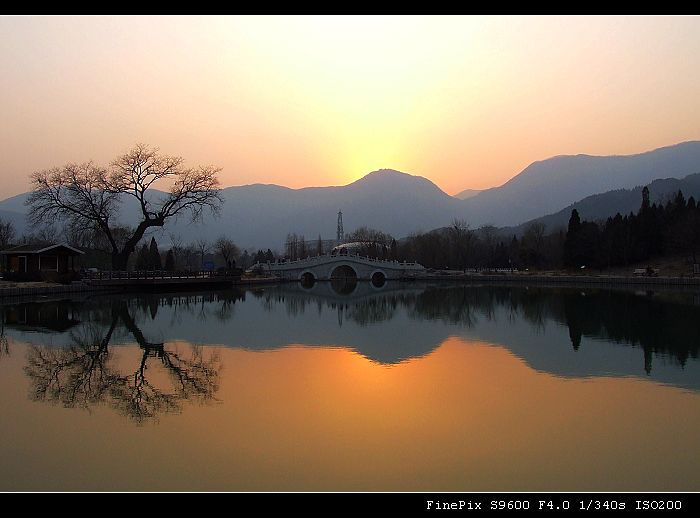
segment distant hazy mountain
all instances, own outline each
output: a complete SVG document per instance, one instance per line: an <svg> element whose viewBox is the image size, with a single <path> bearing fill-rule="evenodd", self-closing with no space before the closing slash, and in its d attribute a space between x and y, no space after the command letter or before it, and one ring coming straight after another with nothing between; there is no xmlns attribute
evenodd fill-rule
<svg viewBox="0 0 700 518"><path fill-rule="evenodd" d="M23 213L0 209L0 219L4 222L11 222L15 229L15 231L18 236L21 235L25 228L25 214Z"/></svg>
<svg viewBox="0 0 700 518"><path fill-rule="evenodd" d="M270 185L251 185L224 189L222 193L226 200L219 222L203 230L209 235L215 235L223 230L244 246L282 246L287 234L291 232L301 233L309 240L315 240L319 234L324 238L334 238L336 234L338 210L342 210L345 234L363 225L378 228L397 237L419 230L426 230L446 224L459 214L461 202L445 193L427 179L390 170L380 170L369 174L361 179L346 186L291 189Z"/></svg>
<svg viewBox="0 0 700 518"><path fill-rule="evenodd" d="M647 184L658 178L682 178L688 175L700 172L700 142L692 141L636 155L599 157L584 155L554 157L543 161L535 162L502 186L487 190L462 202L465 218L474 226L489 224L498 226L515 225L542 215L556 212L585 197L617 189L629 188Z"/></svg>
<svg viewBox="0 0 700 518"><path fill-rule="evenodd" d="M523 233L525 228L533 222L543 222L548 233L560 228L566 229L572 210L576 208L582 220L594 221L605 220L619 212L624 215L638 211L641 205L643 185L630 189L621 189L587 197L555 213L531 220L515 227L504 227L502 233L519 235ZM648 185L650 193L650 199L652 203L665 203L674 196L680 189L687 200L691 196L700 201L700 173L687 176L681 180L673 178L655 180Z"/></svg>
<svg viewBox="0 0 700 518"><path fill-rule="evenodd" d="M475 196L483 191L482 190L470 189L466 189L453 196L456 198L463 200L465 200L474 196Z"/></svg>
<svg viewBox="0 0 700 518"><path fill-rule="evenodd" d="M309 240L334 238L336 234L337 212L342 209L345 234L363 225L374 227L400 238L414 232L447 226L456 217L463 218L474 228L486 224L499 226L518 225L526 221L559 211L570 212L570 205L589 196L617 189L629 189L647 184L658 178L682 178L690 174L700 173L700 142L689 142L637 155L602 157L581 155L556 157L534 163L501 187L486 190L464 200L448 195L427 179L387 169L376 171L346 186L293 189L272 185L259 184L226 188L221 191L225 202L219 219L207 217L203 224L190 224L184 219L153 232L161 246L168 246L168 233L179 234L186 243L203 237L212 240L223 234L231 237L242 247L282 249L287 233L302 234ZM23 232L26 193L0 202L0 217L13 219L19 235ZM121 221L132 225L137 222L138 209L129 198L122 206ZM638 207L637 200L613 209L628 211ZM616 204L611 198L606 203L612 206ZM581 209L582 217L588 214Z"/></svg>
<svg viewBox="0 0 700 518"><path fill-rule="evenodd" d="M183 218L176 224L170 223L162 230L154 230L158 242L163 246L168 246L168 233L179 234L186 243L201 238L213 240L221 234L230 236L242 247L282 248L288 233L303 234L308 241L316 240L320 234L325 240L335 238L337 227L337 212L342 209L345 234L363 225L374 227L399 237L418 230L426 230L448 224L451 219L459 215L461 202L445 193L427 179L391 170L378 170L350 184L340 187L316 187L297 189L259 184L225 188L221 193L225 201L219 218L206 217L204 223L192 224ZM138 215L138 207L127 196L119 217L122 222L133 225ZM23 204L26 198L24 194L0 202L0 209L27 211ZM24 229L24 223L16 225L19 235Z"/></svg>
<svg viewBox="0 0 700 518"><path fill-rule="evenodd" d="M11 222L15 228L16 237L19 237L25 230L26 225L25 221L26 209L24 202L29 194L24 193L19 195L9 198L0 202L0 219L4 222Z"/></svg>
<svg viewBox="0 0 700 518"><path fill-rule="evenodd" d="M0 218L4 221L11 221L14 225L17 239L25 233L29 234L32 230L29 226L26 218L28 210L25 201L29 198L29 193L23 193L1 201L0 202ZM122 223L134 226L138 223L140 211L138 203L133 197L125 195L120 209L119 220ZM45 221L45 225L54 225L58 230L61 225L54 221ZM154 197L165 195L160 191L155 190L150 194ZM63 237L59 235L55 238L62 241Z"/></svg>

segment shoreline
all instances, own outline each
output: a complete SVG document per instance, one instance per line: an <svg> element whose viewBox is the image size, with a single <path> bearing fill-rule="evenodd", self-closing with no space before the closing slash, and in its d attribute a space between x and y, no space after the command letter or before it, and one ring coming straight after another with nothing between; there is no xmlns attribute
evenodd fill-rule
<svg viewBox="0 0 700 518"><path fill-rule="evenodd" d="M135 291L133 286L108 284L93 284L80 282L75 284L65 285L58 284L49 286L44 283L38 283L27 286L21 286L13 285L9 287L3 287L0 283L0 301L5 301L9 299L33 297L45 297L55 295L67 295L87 293L121 293ZM264 285L274 283L279 283L280 279L268 277L264 278L244 279L231 282L231 287ZM201 290L201 285L192 283L189 287L182 283L180 286L192 289L197 288ZM148 285L148 291L152 291L154 286L157 287L159 283L152 283ZM163 284L163 288L171 288L172 286ZM35 284L42 284L38 286Z"/></svg>
<svg viewBox="0 0 700 518"><path fill-rule="evenodd" d="M607 275L528 274L465 274L458 272L453 274L433 275L422 275L399 280L408 284L418 281L453 283L468 283L536 285L578 285L608 287L634 287L695 288L700 288L700 277L654 277ZM134 291L132 286L120 286L76 283L71 285L37 286L22 286L0 287L0 300L4 301L8 299L34 297L42 297L63 294L98 293L113 293ZM230 287L246 287L282 283L299 282L295 280L267 277L233 281ZM149 286L149 292L159 285L155 282Z"/></svg>
<svg viewBox="0 0 700 518"><path fill-rule="evenodd" d="M528 284L577 284L588 285L593 284L614 286L618 285L629 286L672 286L685 287L689 286L700 287L700 276L694 277L675 277L659 276L655 277L643 276L597 275L542 274L464 274L460 272L454 274L432 275L419 276L414 279L423 281L470 282L497 282Z"/></svg>

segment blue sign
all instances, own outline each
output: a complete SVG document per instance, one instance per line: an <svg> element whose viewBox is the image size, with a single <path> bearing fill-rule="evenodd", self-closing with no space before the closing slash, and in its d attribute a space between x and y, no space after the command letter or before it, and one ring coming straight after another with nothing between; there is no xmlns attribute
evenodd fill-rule
<svg viewBox="0 0 700 518"><path fill-rule="evenodd" d="M206 270L213 270L214 268L214 262L210 261L205 261L203 264L203 269Z"/></svg>

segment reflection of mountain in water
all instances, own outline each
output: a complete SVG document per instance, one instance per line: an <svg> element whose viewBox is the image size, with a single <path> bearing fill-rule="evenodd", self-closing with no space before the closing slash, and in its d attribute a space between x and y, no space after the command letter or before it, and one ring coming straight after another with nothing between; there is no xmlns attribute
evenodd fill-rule
<svg viewBox="0 0 700 518"><path fill-rule="evenodd" d="M695 324L700 316L698 296L688 292L650 293L600 289L545 288L403 284L388 283L381 287L359 282L346 296L328 283L316 283L308 288L291 284L245 291L232 290L212 293L98 297L72 303L72 316L78 327L91 323L108 327L110 319L104 316L105 309L120 303L126 305L138 329L153 342L180 340L203 344L218 344L264 351L296 344L315 346L335 345L349 347L377 362L389 364L429 354L450 335L502 345L536 369L563 376L646 375L669 384L700 389L698 353L700 330ZM29 333L5 319L7 331L26 341L44 341L39 333ZM111 342L134 341L134 331L119 325ZM15 305L3 308L4 315L19 311ZM68 334L52 335L53 344Z"/></svg>

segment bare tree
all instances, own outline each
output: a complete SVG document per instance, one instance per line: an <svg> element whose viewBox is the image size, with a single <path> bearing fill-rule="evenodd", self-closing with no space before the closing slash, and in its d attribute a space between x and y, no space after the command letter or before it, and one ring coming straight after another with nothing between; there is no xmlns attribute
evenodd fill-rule
<svg viewBox="0 0 700 518"><path fill-rule="evenodd" d="M0 217L0 249L6 248L11 244L15 237L15 229L13 223L10 221L4 222Z"/></svg>
<svg viewBox="0 0 700 518"><path fill-rule="evenodd" d="M229 239L224 236L220 236L214 244L214 248L215 252L219 254L223 259L228 269L232 267L232 262L234 262L236 257L240 254L240 251L233 241Z"/></svg>
<svg viewBox="0 0 700 518"><path fill-rule="evenodd" d="M293 261L297 259L298 247L298 241L299 239L295 232L287 235L286 242L286 255L289 260Z"/></svg>
<svg viewBox="0 0 700 518"><path fill-rule="evenodd" d="M184 251L183 240L180 234L170 233L169 237L171 244L171 248L173 255L175 267L177 269L182 269L183 265Z"/></svg>
<svg viewBox="0 0 700 518"><path fill-rule="evenodd" d="M492 225L484 225L478 229L477 234L478 239L481 241L481 245L483 257L482 258L485 264L490 267L494 266L496 252L496 248L498 244L498 229Z"/></svg>
<svg viewBox="0 0 700 518"><path fill-rule="evenodd" d="M197 260L198 253L197 249L194 245L190 244L182 250L182 259L186 270L191 271L195 269Z"/></svg>
<svg viewBox="0 0 700 518"><path fill-rule="evenodd" d="M300 259L304 259L308 257L305 237L304 235L300 235L298 239L297 248L297 257Z"/></svg>
<svg viewBox="0 0 700 518"><path fill-rule="evenodd" d="M393 239L392 236L381 231L364 226L358 228L347 236L347 242L354 243L360 243L363 245L356 251L361 255L372 257L386 258L389 253L389 248Z"/></svg>
<svg viewBox="0 0 700 518"><path fill-rule="evenodd" d="M358 228L347 236L347 242L358 242L366 244L379 244L387 246L390 244L392 237L384 232L364 226Z"/></svg>
<svg viewBox="0 0 700 518"><path fill-rule="evenodd" d="M206 208L217 214L223 201L219 192L217 175L220 169L211 166L192 168L184 167L182 158L159 154L158 149L139 144L130 151L114 160L109 168L104 168L89 162L81 164L71 164L33 173L30 178L34 189L26 203L31 207L30 222L35 225L45 221L64 219L83 229L100 232L108 241L112 256L112 268L125 270L128 259L147 230L152 227L163 227L167 221L188 213L192 220L200 219ZM141 220L122 244L114 234L121 201L132 196L137 202ZM173 182L169 192L163 196L156 196L150 188L161 182Z"/></svg>
<svg viewBox="0 0 700 518"><path fill-rule="evenodd" d="M34 226L33 232L27 233L23 233L19 240L24 244L44 246L56 242L57 237L61 234L53 224L48 223L40 225Z"/></svg>
<svg viewBox="0 0 700 518"><path fill-rule="evenodd" d="M47 245L55 241L58 234L56 227L53 224L47 223L42 226L33 234L35 244L43 244Z"/></svg>
<svg viewBox="0 0 700 518"><path fill-rule="evenodd" d="M206 254L210 251L211 247L209 242L203 238L199 238L195 243L195 247L197 251L200 255L200 267L203 271L204 267L204 258Z"/></svg>
<svg viewBox="0 0 700 518"><path fill-rule="evenodd" d="M537 267L540 267L544 257L544 234L546 227L543 222L531 222L525 229L522 240L522 251L526 256L527 261L531 264Z"/></svg>
<svg viewBox="0 0 700 518"><path fill-rule="evenodd" d="M474 233L470 228L466 220L456 218L452 220L450 227L448 227L448 235L451 251L451 255L455 265L460 269L465 269L469 257L472 252L474 237Z"/></svg>

